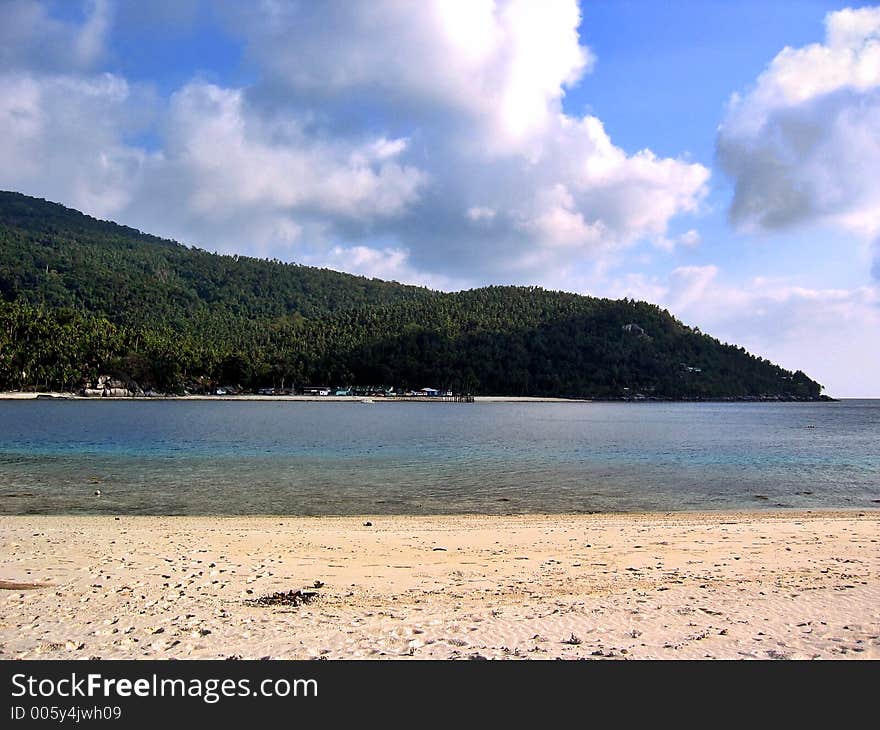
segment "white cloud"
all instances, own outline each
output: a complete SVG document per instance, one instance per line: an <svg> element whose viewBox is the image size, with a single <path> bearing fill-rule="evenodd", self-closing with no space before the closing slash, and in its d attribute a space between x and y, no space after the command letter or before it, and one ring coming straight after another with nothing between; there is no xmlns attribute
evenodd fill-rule
<svg viewBox="0 0 880 730"><path fill-rule="evenodd" d="M467 209L466 214L467 218L473 221L490 221L495 218L496 211L491 208L483 206L473 206Z"/></svg>
<svg viewBox="0 0 880 730"><path fill-rule="evenodd" d="M690 229L677 238L677 242L683 246L688 247L695 247L700 245L702 238L699 232L694 229Z"/></svg>
<svg viewBox="0 0 880 730"><path fill-rule="evenodd" d="M520 227L548 247L566 247L597 246L601 244L605 227L601 222L589 223L585 220L583 213L579 210L571 193L565 185L557 184L551 189L538 192L535 197L535 210L529 214L524 215Z"/></svg>
<svg viewBox="0 0 880 730"><path fill-rule="evenodd" d="M42 2L35 0L5 0L0 5L0 69L22 68L26 70L83 71L92 69L105 55L105 41L111 18L111 8L106 0L92 0L85 5L85 18L80 24L58 20L51 16Z"/></svg>
<svg viewBox="0 0 880 730"><path fill-rule="evenodd" d="M370 277L386 277L389 273L404 274L412 273L407 270L407 252L400 249L388 248L380 249L363 246L346 247L340 246L334 246L329 251L325 252L320 263L326 267Z"/></svg>
<svg viewBox="0 0 880 730"><path fill-rule="evenodd" d="M485 120L497 134L477 140L503 148L525 142L531 134L539 133L552 117L566 86L576 83L593 62L590 51L578 43L577 28L580 16L576 2L556 0L539 5L525 0L437 0L416 5L387 0L364 3L330 2L309 5L265 0L255 8L233 3L227 8L230 29L246 38L250 58L272 83L290 89L297 98L332 98L368 90L386 105L416 113L463 114L475 120Z"/></svg>
<svg viewBox="0 0 880 730"><path fill-rule="evenodd" d="M409 261L409 252L403 249L390 247L373 247L360 245L351 247L341 246L334 246L317 254L305 256L302 263L368 277L409 283L437 290L458 290L477 286L475 282L459 278L452 278L413 268Z"/></svg>
<svg viewBox="0 0 880 730"><path fill-rule="evenodd" d="M706 292L715 281L719 270L715 265L705 265L703 266L685 266L674 269L670 275L670 290L668 295L671 309L678 313L685 313L696 304L702 305L706 297Z"/></svg>
<svg viewBox="0 0 880 730"><path fill-rule="evenodd" d="M592 68L593 56L577 37L580 15L576 0L558 0L538 6L525 0L439 1L417 6L391 1L307 4L267 0L255 6L236 3L213 7L240 37L258 82L236 89L193 79L164 100L154 99L150 149L136 142L145 125L148 91L118 76L96 74L111 19L110 5L96 0L80 24L56 22L35 0L16 0L4 9L20 35L4 64L0 144L0 185L48 197L207 248L304 260L339 246L374 248L378 239L407 254L410 272L430 272L446 280L539 279L558 267L596 263L642 239L662 240L672 217L698 211L709 174L703 166L642 151L630 155L614 144L598 118L569 116L562 108L563 96ZM41 27L68 61L40 65ZM129 3L115 8L116 22L130 22L144 12ZM179 23L191 22L192 6L186 4Z"/></svg>
<svg viewBox="0 0 880 730"><path fill-rule="evenodd" d="M303 210L309 213L363 219L397 215L417 198L419 189L425 181L425 175L414 167L398 164L397 159L406 148L406 140L380 138L361 142L314 139L304 132L300 119L254 115L244 104L241 92L203 83L191 83L172 96L166 130L167 142L165 152L168 163L190 178L188 185L190 207L194 212L208 216L255 205L289 211Z"/></svg>
<svg viewBox="0 0 880 730"><path fill-rule="evenodd" d="M25 73L0 73L0 183L3 187L65 202L99 216L111 216L123 211L130 202L142 168L148 157L147 153L124 143L125 134L139 129L148 115L149 94L118 77L108 74L84 77L62 76L37 76Z"/></svg>
<svg viewBox="0 0 880 730"><path fill-rule="evenodd" d="M744 96L733 96L717 137L718 162L734 179L735 193L729 215L739 226L777 229L817 222L828 223L869 238L880 234L880 146L880 7L830 13L826 18L826 41L795 49L784 48Z"/></svg>
<svg viewBox="0 0 880 730"><path fill-rule="evenodd" d="M697 247L702 242L702 238L699 232L694 229L689 229L684 233L674 238L670 238L664 235L657 236L652 239L652 244L659 249L668 252L674 251L676 247L693 248Z"/></svg>
<svg viewBox="0 0 880 730"><path fill-rule="evenodd" d="M511 0L504 2L429 2L414 13L412 5L397 3L295 5L275 2L261 4L259 13L231 6L230 28L246 41L247 55L262 74L262 81L244 96L261 113L302 114L311 133L323 134L359 118L374 126L381 119L411 141L401 158L427 175L422 195L397 218L376 223L368 232L396 239L419 269L440 266L445 275L516 277L530 271L535 278L570 257L591 260L643 238L663 235L672 216L697 211L709 173L700 165L673 159L660 159L647 150L630 156L614 145L598 118L576 118L563 113L562 96L592 67L593 55L578 39L579 9L573 0L541 4Z"/></svg>
<svg viewBox="0 0 880 730"><path fill-rule="evenodd" d="M360 140L315 140L304 134L296 121L249 115L239 92L195 81L174 94L162 113L161 126L164 143L159 151L151 153L127 141L144 127L152 109L162 108L149 92L113 75L42 75L14 72L0 75L0 186L67 203L96 216L114 218L148 230L216 249L273 255L294 252L305 226L320 232L322 217L368 221L396 215L416 198L426 176L412 166L402 165L395 159L406 149L406 140L380 138Z"/></svg>

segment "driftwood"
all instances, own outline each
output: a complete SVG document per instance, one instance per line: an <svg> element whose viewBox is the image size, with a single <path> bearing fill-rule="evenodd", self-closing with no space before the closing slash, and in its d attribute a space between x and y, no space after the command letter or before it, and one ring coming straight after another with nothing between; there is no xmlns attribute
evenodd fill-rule
<svg viewBox="0 0 880 730"><path fill-rule="evenodd" d="M42 583L24 582L0 580L0 590L32 590L50 587L54 584L46 583Z"/></svg>

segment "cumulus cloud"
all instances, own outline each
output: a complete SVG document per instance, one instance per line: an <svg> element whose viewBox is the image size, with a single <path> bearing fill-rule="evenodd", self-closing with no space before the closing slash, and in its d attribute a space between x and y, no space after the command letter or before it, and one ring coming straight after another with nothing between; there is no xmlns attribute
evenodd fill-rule
<svg viewBox="0 0 880 730"><path fill-rule="evenodd" d="M195 80L172 95L161 128L163 143L160 153L147 164L128 215L141 226L153 221L151 230L217 250L285 258L320 264L314 253L324 250L331 262L341 229L361 237L383 220L396 218L417 200L429 177L416 167L400 162L408 146L408 139L361 135L334 139L309 134L301 117L256 112L246 104L243 92Z"/></svg>
<svg viewBox="0 0 880 730"><path fill-rule="evenodd" d="M397 214L417 196L426 175L395 161L406 148L406 140L379 138L338 142L309 138L294 120L254 116L242 105L241 92L195 81L177 92L162 106L148 90L131 85L117 75L0 74L0 129L5 143L0 147L2 186L65 202L97 216L117 218L155 232L221 249L271 254L297 241L306 226L318 233L322 216L368 222ZM153 120L157 108L161 110L162 149L151 153L128 141Z"/></svg>
<svg viewBox="0 0 880 730"><path fill-rule="evenodd" d="M403 249L390 247L350 246L335 245L329 249L306 255L303 259L302 263L373 278L404 282L437 290L456 290L478 286L478 282L462 278L453 278L426 271L416 269L410 264L408 252Z"/></svg>
<svg viewBox="0 0 880 730"><path fill-rule="evenodd" d="M431 273L440 280L536 279L572 262L594 263L644 239L663 243L671 218L699 210L709 173L702 165L641 150L631 154L614 145L599 118L566 114L562 98L593 67L593 55L577 36L581 16L575 0L537 4L518 0L409 4L383 0L367 3L224 3L212 7L241 42L255 82L232 88L193 78L167 98L143 104L150 91L115 75L99 74L105 36L114 15L102 0L94 0L79 23L55 20L37 0L14 0L0 11L17 38L2 51L4 99L0 100L1 186L39 194L204 247L313 261L335 263L346 250L357 263L360 249L401 252L407 268L385 256L388 272ZM42 64L40 49L49 35L62 56ZM133 11L124 3L114 16L125 23ZM138 144L145 123L153 145Z"/></svg>
<svg viewBox="0 0 880 730"><path fill-rule="evenodd" d="M5 0L0 5L0 69L22 68L29 71L40 70L90 70L104 57L106 36L111 20L111 8L106 0L90 0L85 7L85 19L79 23L58 20L50 15L43 3L38 0Z"/></svg>
<svg viewBox="0 0 880 730"><path fill-rule="evenodd" d="M880 8L844 9L827 15L825 42L781 50L745 95L733 95L716 141L718 162L735 182L735 192L730 211L731 220L739 226L771 230L818 222L828 223L870 239L880 233L880 153Z"/></svg>
<svg viewBox="0 0 880 730"><path fill-rule="evenodd" d="M630 155L614 145L600 120L592 116L576 117L563 113L562 96L590 69L593 54L578 39L579 12L575 2L556 2L537 10L533 3L430 3L416 18L406 4L379 2L331 13L326 6L305 12L285 5L277 12L240 15L235 23L246 39L251 57L267 74L260 85L247 91L254 103L266 106L290 104L291 100L315 113L319 123L331 124L338 115L392 116L411 135L414 143L407 159L429 173L430 182L419 201L400 217L376 228L403 243L414 267L439 269L444 275L536 279L574 261L594 261L644 238L662 240L673 216L697 211L709 176L705 167L680 160L658 158L647 149ZM382 41L393 35L394 45Z"/></svg>
<svg viewBox="0 0 880 730"><path fill-rule="evenodd" d="M398 215L417 195L426 178L423 172L395 161L407 147L407 140L379 138L359 142L348 140L322 140L308 136L298 119L262 116L250 113L243 103L242 92L202 83L192 83L172 96L166 131L167 140L165 150L167 159L191 179L187 185L190 193L189 204L196 211L206 215L258 203L282 210L306 209L315 213L359 219Z"/></svg>
<svg viewBox="0 0 880 730"><path fill-rule="evenodd" d="M152 97L144 90L130 85L123 79L109 74L90 76L41 76L24 73L0 73L0 181L3 187L65 202L99 216L111 216L125 209L132 199L134 188L149 154L124 142L126 135L141 129L149 118Z"/></svg>
<svg viewBox="0 0 880 730"><path fill-rule="evenodd" d="M581 15L575 1L557 0L539 5L521 0L437 0L415 6L390 0L356 3L335 0L318 4L288 3L264 0L255 8L231 2L227 7L230 28L245 37L248 53L272 89L282 88L320 107L320 100L334 106L353 95L357 106L367 103L367 93L377 108L414 115L427 122L430 116L464 115L494 134L461 140L481 148L487 143L499 151L525 144L551 123L566 86L576 83L594 60L589 50L578 42L577 29Z"/></svg>

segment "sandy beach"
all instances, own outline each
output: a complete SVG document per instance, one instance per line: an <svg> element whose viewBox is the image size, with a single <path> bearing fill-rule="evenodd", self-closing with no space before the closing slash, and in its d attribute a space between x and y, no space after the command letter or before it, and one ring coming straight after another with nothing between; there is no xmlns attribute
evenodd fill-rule
<svg viewBox="0 0 880 730"><path fill-rule="evenodd" d="M0 517L0 658L521 658L880 658L880 510L857 513L748 513L608 515L281 518L277 517ZM303 605L261 605L257 598L302 589L316 594Z"/></svg>

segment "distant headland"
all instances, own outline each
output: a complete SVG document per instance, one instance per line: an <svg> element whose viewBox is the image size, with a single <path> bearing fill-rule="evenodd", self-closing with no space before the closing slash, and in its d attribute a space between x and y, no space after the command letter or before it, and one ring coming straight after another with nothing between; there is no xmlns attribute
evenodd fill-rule
<svg viewBox="0 0 880 730"><path fill-rule="evenodd" d="M661 400L812 401L825 399L821 385L800 371L792 372L687 325L656 305L627 299L610 300L532 287L495 286L450 293L271 260L214 254L90 217L57 204L9 191L0 193L0 391L67 393L96 397L160 397L171 396L455 399L486 395L507 398L646 401Z"/></svg>

